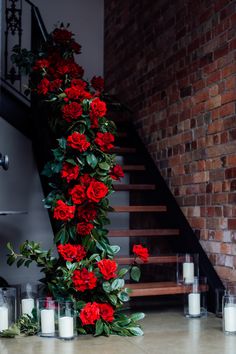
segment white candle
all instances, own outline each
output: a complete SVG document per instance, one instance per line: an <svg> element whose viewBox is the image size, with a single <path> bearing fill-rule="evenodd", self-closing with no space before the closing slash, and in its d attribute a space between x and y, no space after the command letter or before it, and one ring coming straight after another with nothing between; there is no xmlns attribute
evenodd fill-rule
<svg viewBox="0 0 236 354"><path fill-rule="evenodd" d="M22 310L22 315L25 314L26 314L32 317L32 311L34 308L34 299L32 298L26 298L21 300Z"/></svg>
<svg viewBox="0 0 236 354"><path fill-rule="evenodd" d="M1 306L0 309L0 331L2 331L8 329L8 308L5 306Z"/></svg>
<svg viewBox="0 0 236 354"><path fill-rule="evenodd" d="M190 262L184 262L183 265L183 278L184 282L189 284L194 282L194 263Z"/></svg>
<svg viewBox="0 0 236 354"><path fill-rule="evenodd" d="M51 334L55 332L55 321L54 317L55 317L54 309L45 309L41 310L41 332L44 334Z"/></svg>
<svg viewBox="0 0 236 354"><path fill-rule="evenodd" d="M64 338L72 338L74 334L73 317L66 316L64 317L60 317L59 320L59 337Z"/></svg>
<svg viewBox="0 0 236 354"><path fill-rule="evenodd" d="M196 316L200 315L200 294L198 293L190 293L188 296L188 305L189 315Z"/></svg>
<svg viewBox="0 0 236 354"><path fill-rule="evenodd" d="M226 332L236 332L236 306L232 305L228 305L224 307L224 328Z"/></svg>

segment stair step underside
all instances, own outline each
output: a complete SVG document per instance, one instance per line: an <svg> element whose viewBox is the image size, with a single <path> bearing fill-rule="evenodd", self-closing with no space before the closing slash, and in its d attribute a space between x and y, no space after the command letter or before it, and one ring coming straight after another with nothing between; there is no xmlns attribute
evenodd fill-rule
<svg viewBox="0 0 236 354"><path fill-rule="evenodd" d="M123 154L133 154L137 152L137 149L133 147L115 147L110 150L109 149L109 153L114 154L118 154L116 155Z"/></svg>
<svg viewBox="0 0 236 354"><path fill-rule="evenodd" d="M162 205L150 205L146 206L132 205L134 206L131 205L127 206L112 206L114 212L165 212L167 211L167 207Z"/></svg>
<svg viewBox="0 0 236 354"><path fill-rule="evenodd" d="M114 184L113 187L114 190L117 191L137 190L155 190L156 188L155 184Z"/></svg>
<svg viewBox="0 0 236 354"><path fill-rule="evenodd" d="M126 287L131 289L132 291L129 297L149 296L172 295L179 294L183 294L191 292L192 287L191 286L185 287L187 286L180 285L175 282L153 282L151 283L144 283L126 284ZM208 286L206 285L201 287L201 291L206 291L208 290Z"/></svg>
<svg viewBox="0 0 236 354"><path fill-rule="evenodd" d="M145 171L146 169L145 165L123 165L122 168L124 172L135 171Z"/></svg>
<svg viewBox="0 0 236 354"><path fill-rule="evenodd" d="M111 237L129 237L154 236L152 237L159 236L172 236L172 235L176 236L180 235L180 233L178 229L139 229L129 230L123 229L125 230L110 230L108 236Z"/></svg>
<svg viewBox="0 0 236 354"><path fill-rule="evenodd" d="M178 259L178 256L174 255L166 255L164 256L149 256L148 261L149 262L144 262L137 258L135 261L136 263L143 264L157 264L172 263L176 263ZM134 260L134 257L125 257L119 256L121 257L116 257L115 260L118 264L124 265L133 264Z"/></svg>

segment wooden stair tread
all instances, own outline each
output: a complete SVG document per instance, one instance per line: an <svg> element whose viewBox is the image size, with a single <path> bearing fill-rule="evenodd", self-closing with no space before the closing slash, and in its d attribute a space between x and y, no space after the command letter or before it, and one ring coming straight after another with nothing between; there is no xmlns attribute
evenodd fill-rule
<svg viewBox="0 0 236 354"><path fill-rule="evenodd" d="M157 187L153 184L114 184L113 187L114 190L117 191L134 190L155 190L156 188Z"/></svg>
<svg viewBox="0 0 236 354"><path fill-rule="evenodd" d="M178 229L135 229L129 230L125 229L121 229L119 230L110 230L108 236L111 237L126 237L153 236L164 236L179 235L180 233Z"/></svg>
<svg viewBox="0 0 236 354"><path fill-rule="evenodd" d="M112 206L114 212L163 212L167 211L167 207L162 205L151 205L145 206L133 205L130 205L126 206Z"/></svg>
<svg viewBox="0 0 236 354"><path fill-rule="evenodd" d="M157 264L172 263L176 263L178 258L178 256L176 255L163 255L161 256L149 256L148 261L149 262L144 262L137 258L136 259L136 263L141 264ZM134 257L125 257L119 256L121 257L116 257L115 260L118 264L126 265L131 264L134 262Z"/></svg>
<svg viewBox="0 0 236 354"><path fill-rule="evenodd" d="M130 171L145 171L146 169L145 165L123 165L122 167L123 171L127 172Z"/></svg>
<svg viewBox="0 0 236 354"><path fill-rule="evenodd" d="M109 153L116 154L132 154L137 152L137 149L133 147L115 147L111 149L110 148Z"/></svg>
<svg viewBox="0 0 236 354"><path fill-rule="evenodd" d="M175 282L154 282L150 283L144 283L126 284L126 287L131 289L132 291L129 297L149 296L170 295L179 294L183 294L191 292L192 287L190 286L186 286L180 285ZM204 284L201 288L201 291L207 291L209 286L205 285Z"/></svg>

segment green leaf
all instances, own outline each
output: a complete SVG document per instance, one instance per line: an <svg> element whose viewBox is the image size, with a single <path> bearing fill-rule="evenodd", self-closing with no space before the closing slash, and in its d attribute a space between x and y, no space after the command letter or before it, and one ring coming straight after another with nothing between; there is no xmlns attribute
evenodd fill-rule
<svg viewBox="0 0 236 354"><path fill-rule="evenodd" d="M137 336L141 336L143 335L143 331L138 327L129 327L128 329L132 335Z"/></svg>
<svg viewBox="0 0 236 354"><path fill-rule="evenodd" d="M105 162L101 162L100 164L99 162L99 166L98 164L99 168L101 168L102 170L109 171L110 169L110 165L109 164Z"/></svg>
<svg viewBox="0 0 236 354"><path fill-rule="evenodd" d="M129 296L126 292L120 292L119 294L118 292L118 297L122 302L126 302L129 301L130 297Z"/></svg>
<svg viewBox="0 0 236 354"><path fill-rule="evenodd" d="M118 271L118 276L119 278L123 278L126 273L127 275L128 269L127 268L123 268Z"/></svg>
<svg viewBox="0 0 236 354"><path fill-rule="evenodd" d="M103 332L104 327L103 323L101 319L100 319L98 320L97 320L95 329L95 333L94 336L98 336L102 334Z"/></svg>
<svg viewBox="0 0 236 354"><path fill-rule="evenodd" d="M102 285L103 289L106 293L110 293L111 291L111 287L109 282L104 282Z"/></svg>
<svg viewBox="0 0 236 354"><path fill-rule="evenodd" d="M111 289L113 290L117 290L123 288L125 283L124 284L124 280L122 279L117 278L117 279L114 280L111 285Z"/></svg>
<svg viewBox="0 0 236 354"><path fill-rule="evenodd" d="M113 252L115 254L119 252L120 250L120 246L116 245L112 245L111 247L110 245L110 248Z"/></svg>
<svg viewBox="0 0 236 354"><path fill-rule="evenodd" d="M89 154L86 156L86 160L89 166L90 166L94 169L97 165L98 162L96 156L93 154Z"/></svg>
<svg viewBox="0 0 236 354"><path fill-rule="evenodd" d="M113 294L108 294L110 295L107 295L112 305L116 306L117 302L117 296Z"/></svg>
<svg viewBox="0 0 236 354"><path fill-rule="evenodd" d="M135 313L130 316L130 318L131 320L137 322L135 321L143 320L141 319L145 318L145 314L141 312L139 313Z"/></svg>
<svg viewBox="0 0 236 354"><path fill-rule="evenodd" d="M25 260L23 259L19 259L17 262L17 268L18 268L23 265Z"/></svg>
<svg viewBox="0 0 236 354"><path fill-rule="evenodd" d="M54 242L56 243L61 242L59 243L65 244L68 240L69 236L67 232L66 231L65 227L62 227L59 231L55 236Z"/></svg>
<svg viewBox="0 0 236 354"><path fill-rule="evenodd" d="M64 150L66 149L67 143L67 142L65 138L59 138L61 139L57 139L60 147L61 148Z"/></svg>
<svg viewBox="0 0 236 354"><path fill-rule="evenodd" d="M105 323L104 324L104 334L107 336L111 335L110 334L110 330L109 326Z"/></svg>
<svg viewBox="0 0 236 354"><path fill-rule="evenodd" d="M131 269L131 273L130 274L132 279L137 282L140 280L141 273L139 268L137 266L133 266Z"/></svg>

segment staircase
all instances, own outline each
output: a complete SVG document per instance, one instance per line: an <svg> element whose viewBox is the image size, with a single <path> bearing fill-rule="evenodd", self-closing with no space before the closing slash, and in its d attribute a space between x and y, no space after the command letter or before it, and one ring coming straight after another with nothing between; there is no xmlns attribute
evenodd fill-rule
<svg viewBox="0 0 236 354"><path fill-rule="evenodd" d="M129 228L111 228L108 235L112 244L117 243L125 237L128 241L130 251L128 255L123 255L115 258L119 265L130 265L133 261L132 248L135 243L145 245L149 250L150 256L147 264L140 261L141 273L141 279L138 284L127 280L127 286L133 290L130 295L133 299L158 296L180 295L186 293L186 288L176 283L177 253L199 253L201 275L207 276L209 284L209 304L212 311L214 307L214 289L221 286L221 282L203 250L197 238L180 209L166 184L137 134L130 120L131 114L119 104L114 104L108 102L109 116L116 123L118 130L117 146L112 151L123 161L122 166L126 176L128 175L129 183L114 184L114 190L118 193L125 190L129 196L129 205L120 205L110 202L114 212L122 218L122 213L127 213L129 217ZM116 237L118 241L114 242Z"/></svg>

